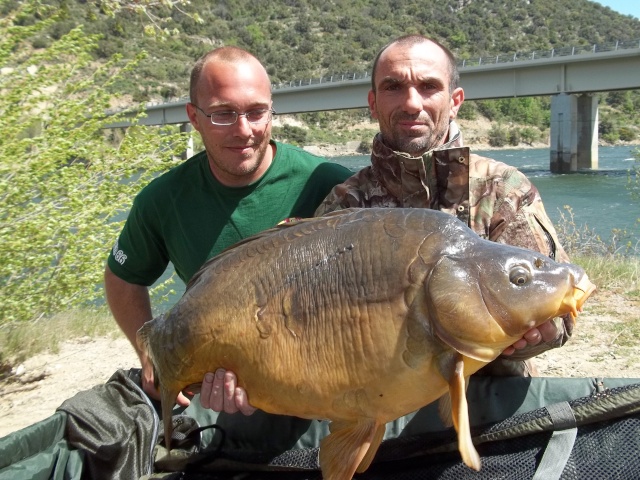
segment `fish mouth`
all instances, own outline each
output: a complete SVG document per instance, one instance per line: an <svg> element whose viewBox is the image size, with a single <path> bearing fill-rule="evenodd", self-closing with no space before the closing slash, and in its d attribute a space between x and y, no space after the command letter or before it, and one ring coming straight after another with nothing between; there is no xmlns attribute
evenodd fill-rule
<svg viewBox="0 0 640 480"><path fill-rule="evenodd" d="M596 289L596 286L591 282L586 274L584 274L578 283L573 287L572 291L567 294L563 300L561 307L562 313L569 313L572 321L575 325L577 314L582 311L582 308L585 302Z"/></svg>

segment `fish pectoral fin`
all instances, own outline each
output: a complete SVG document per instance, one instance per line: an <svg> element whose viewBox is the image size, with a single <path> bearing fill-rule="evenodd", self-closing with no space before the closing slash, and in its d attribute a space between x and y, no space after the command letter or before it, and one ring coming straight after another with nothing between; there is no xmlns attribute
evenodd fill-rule
<svg viewBox="0 0 640 480"><path fill-rule="evenodd" d="M373 443L380 426L372 419L365 420L343 421L335 421L331 423L330 428L331 433L320 442L319 460L324 480L350 480L365 457ZM379 443L374 447L377 450Z"/></svg>
<svg viewBox="0 0 640 480"><path fill-rule="evenodd" d="M438 401L438 410L439 416L442 422L445 427L449 427L453 426L453 424L451 398L450 394L447 391Z"/></svg>
<svg viewBox="0 0 640 480"><path fill-rule="evenodd" d="M359 474L367 470L371 464L375 456L382 441L385 431L385 424L378 424L376 429L372 440L366 454L360 463L356 470Z"/></svg>
<svg viewBox="0 0 640 480"><path fill-rule="evenodd" d="M164 425L164 435L165 447L170 454L171 447L171 437L173 429L172 420L172 413L179 391L171 391L160 384L161 404L162 418Z"/></svg>
<svg viewBox="0 0 640 480"><path fill-rule="evenodd" d="M454 350L446 350L438 355L436 360L438 370L443 379L450 385L454 376L455 378L457 365L461 358L461 354ZM454 420L452 417L452 400L450 392L447 392L443 394L438 401L438 411L440 419L445 427L450 427L454 425Z"/></svg>
<svg viewBox="0 0 640 480"><path fill-rule="evenodd" d="M453 374L449 380L449 391L451 399L451 404L453 423L458 435L458 448L464 463L469 467L477 471L481 469L481 460L473 444L471 436L467 401L466 396L466 379L464 375L464 357L458 353L458 356Z"/></svg>

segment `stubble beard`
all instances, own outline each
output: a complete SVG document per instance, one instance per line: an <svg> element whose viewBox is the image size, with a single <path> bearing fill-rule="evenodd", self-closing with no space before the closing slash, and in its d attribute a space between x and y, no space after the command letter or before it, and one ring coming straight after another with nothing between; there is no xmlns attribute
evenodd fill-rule
<svg viewBox="0 0 640 480"><path fill-rule="evenodd" d="M441 145L448 132L449 124L448 118L443 118L438 125L430 125L430 118L426 118L425 125L429 130L425 133L414 136L409 136L397 129L391 129L392 138L388 138L383 131L383 138L386 144L394 150L406 153L413 156L419 156ZM403 119L407 119L407 115L398 115L391 120L396 124ZM410 120L416 120L412 116ZM417 119L424 121L422 118Z"/></svg>
<svg viewBox="0 0 640 480"><path fill-rule="evenodd" d="M261 143L258 149L251 154L245 154L242 159L244 161L240 164L234 164L230 165L215 159L211 160L215 166L215 169L230 177L240 179L251 176L253 174L258 170L265 160L267 149L269 146L268 136L263 136L260 140ZM253 156L254 160L247 165L243 162Z"/></svg>
<svg viewBox="0 0 640 480"><path fill-rule="evenodd" d="M236 175L243 176L247 176L252 174L256 172L260 167L264 161L266 154L266 150L269 146L269 142L265 140L266 136L261 139L262 145L261 143L255 153L254 161L248 165L244 166L240 166L239 170ZM248 159L252 156L247 154L245 159Z"/></svg>

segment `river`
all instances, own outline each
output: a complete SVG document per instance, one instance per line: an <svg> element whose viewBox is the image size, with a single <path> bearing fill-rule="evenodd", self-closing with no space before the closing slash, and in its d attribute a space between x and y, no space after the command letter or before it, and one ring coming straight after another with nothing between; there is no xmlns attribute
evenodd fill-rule
<svg viewBox="0 0 640 480"><path fill-rule="evenodd" d="M640 214L640 199L634 200L628 188L628 173L634 165L633 151L638 147L630 146L617 146L613 147L599 147L599 169L567 174L553 174L549 171L550 149L505 149L485 151L479 150L473 152L480 155L490 157L516 167L525 174L539 190L549 216L555 225L561 221L561 213L566 211L565 206L571 207L576 225L580 227L586 226L595 232L605 241L611 237L611 232L615 229L626 230L630 238L635 242L640 242L640 225L638 221ZM336 157L331 159L355 171L369 164L369 156L358 156Z"/></svg>

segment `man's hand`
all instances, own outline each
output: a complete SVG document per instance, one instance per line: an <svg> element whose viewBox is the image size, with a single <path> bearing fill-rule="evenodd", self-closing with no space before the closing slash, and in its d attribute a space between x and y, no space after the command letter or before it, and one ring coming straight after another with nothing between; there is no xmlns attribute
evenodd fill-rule
<svg viewBox="0 0 640 480"><path fill-rule="evenodd" d="M521 350L528 346L538 345L541 342L547 342L556 338L558 330L554 320L550 320L536 328L532 328L524 334L523 338L517 341L511 346L506 348L501 354L508 356L513 354L517 350Z"/></svg>
<svg viewBox="0 0 640 480"><path fill-rule="evenodd" d="M200 394L200 402L202 407L211 409L217 412L223 412L231 414L239 411L245 415L252 415L257 409L249 404L246 392L243 388L237 386L237 378L233 372L222 369L218 369L215 373L206 373L203 381Z"/></svg>

